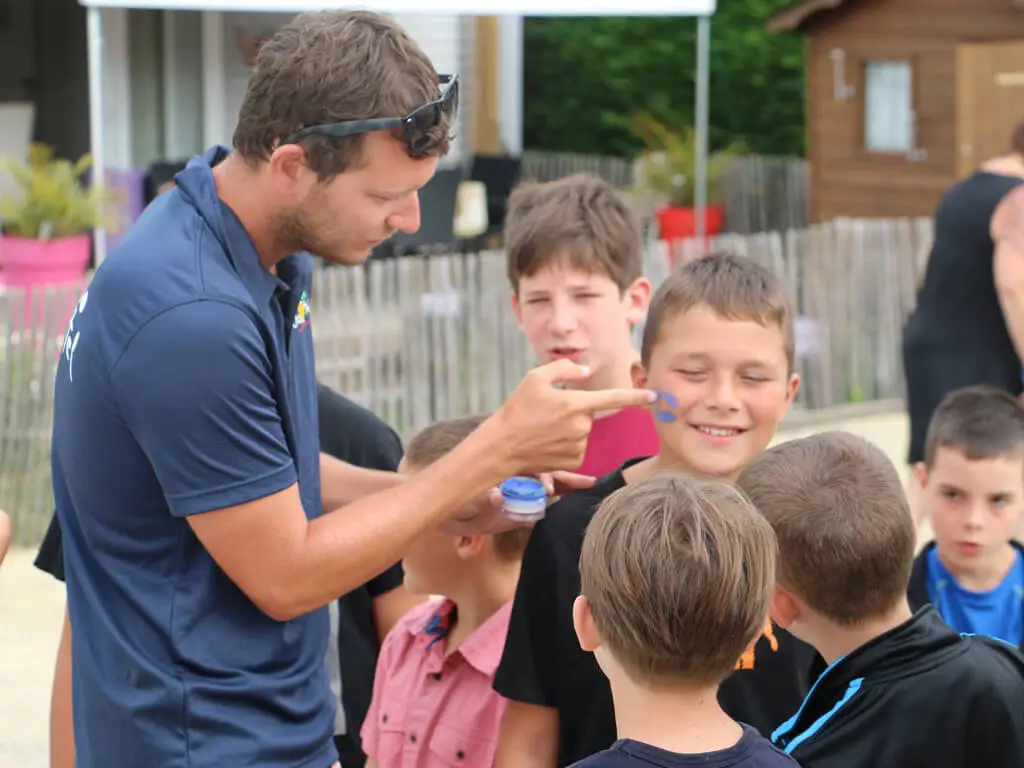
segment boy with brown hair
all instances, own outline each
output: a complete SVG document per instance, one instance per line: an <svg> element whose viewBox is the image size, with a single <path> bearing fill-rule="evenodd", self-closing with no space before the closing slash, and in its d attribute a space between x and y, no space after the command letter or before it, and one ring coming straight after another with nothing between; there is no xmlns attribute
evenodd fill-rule
<svg viewBox="0 0 1024 768"><path fill-rule="evenodd" d="M632 328L644 318L652 288L643 275L643 248L640 224L620 195L607 183L596 176L577 174L546 183L523 181L510 196L504 231L508 278L511 284L513 312L537 359L543 364L563 357L590 367L591 375L577 386L587 389L631 386L630 368L639 357L632 340ZM656 452L658 439L650 412L640 408L628 408L605 415L594 422L579 473L600 477L631 458Z"/></svg>
<svg viewBox="0 0 1024 768"><path fill-rule="evenodd" d="M409 547L402 561L405 588L411 593L446 596L414 607L395 624L382 645L375 675L372 701L362 728L363 751L368 755L367 768L414 768L426 764L485 766L492 765L505 702L491 687L507 631L512 598L530 529L522 527L490 535L455 535L438 530L425 533ZM398 471L409 474L421 471L452 451L486 419L482 415L437 422L418 433L409 444Z"/></svg>
<svg viewBox="0 0 1024 768"><path fill-rule="evenodd" d="M568 765L608 747L615 741L615 721L610 687L592 655L580 649L572 624L572 605L580 592L579 559L583 535L599 504L613 492L670 469L733 482L745 465L767 447L798 388L799 377L793 370L792 310L781 281L754 261L727 253L713 253L682 267L667 279L651 301L639 359L632 368L634 384L661 393L654 407L660 446L654 452L625 462L589 489L578 491L555 503L534 530L526 550L512 611L509 634L495 681L497 691L509 699L497 761L498 768L551 768ZM816 655L810 648L766 623L764 635L736 664L738 671L723 682L718 696L726 713L768 735L806 696Z"/></svg>
<svg viewBox="0 0 1024 768"><path fill-rule="evenodd" d="M583 650L592 652L611 685L618 738L612 747L575 764L581 768L626 768L648 766L671 768L714 765L718 768L795 768L796 763L750 727L739 723L724 712L716 696L718 684L734 670L736 661L761 633L768 613L775 574L777 552L773 530L741 492L726 482L691 478L680 473L666 473L616 491L602 503L586 531L580 561L582 591L574 607L574 624Z"/></svg>
<svg viewBox="0 0 1024 768"><path fill-rule="evenodd" d="M915 558L908 595L913 610L929 602L951 627L960 632L988 635L1020 647L1024 636L1024 547L1012 538L1024 515L1024 410L1011 394L993 387L979 384L950 392L934 412L925 439L924 461L915 468L925 509L930 518L934 537Z"/></svg>
<svg viewBox="0 0 1024 768"><path fill-rule="evenodd" d="M906 592L915 546L915 531L900 478L885 453L867 441L845 432L827 432L775 446L749 465L738 483L774 528L780 552L772 614L776 622L815 647L829 664L799 709L772 734L772 741L806 768L848 768L852 766L898 766L902 768L1020 768L1024 763L1024 659L1014 647L983 636L962 636L947 625L930 605L911 615Z"/></svg>

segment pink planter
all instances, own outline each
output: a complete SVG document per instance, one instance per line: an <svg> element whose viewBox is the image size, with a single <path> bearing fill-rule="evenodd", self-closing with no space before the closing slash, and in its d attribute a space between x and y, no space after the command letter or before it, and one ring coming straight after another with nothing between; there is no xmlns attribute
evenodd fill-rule
<svg viewBox="0 0 1024 768"><path fill-rule="evenodd" d="M60 306L46 307L44 288L51 286L76 284L81 281L89 262L91 240L88 234L43 240L0 235L0 285L26 291L24 317L26 325L39 327L45 323L51 327L46 330L58 331L66 325L72 313L77 291L73 290L62 291L52 292L53 300Z"/></svg>

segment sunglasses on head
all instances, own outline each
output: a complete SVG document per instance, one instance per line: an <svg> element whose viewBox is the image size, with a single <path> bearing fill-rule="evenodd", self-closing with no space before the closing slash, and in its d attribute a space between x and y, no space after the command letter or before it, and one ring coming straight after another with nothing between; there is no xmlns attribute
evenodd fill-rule
<svg viewBox="0 0 1024 768"><path fill-rule="evenodd" d="M440 76L440 83L443 87L439 98L420 106L403 118L380 118L334 122L305 127L283 138L279 144L293 144L311 135L323 135L338 138L379 131L402 128L408 153L417 158L426 154L432 141L431 133L444 116L453 123L458 105L458 74Z"/></svg>

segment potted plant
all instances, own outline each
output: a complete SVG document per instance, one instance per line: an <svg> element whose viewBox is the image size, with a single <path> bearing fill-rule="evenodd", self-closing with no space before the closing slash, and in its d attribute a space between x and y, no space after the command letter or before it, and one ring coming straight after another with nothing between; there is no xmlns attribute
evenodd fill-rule
<svg viewBox="0 0 1024 768"><path fill-rule="evenodd" d="M649 114L641 114L635 120L635 130L645 144L646 150L638 161L639 184L654 193L659 199L660 206L656 210L660 237L666 241L691 237L696 233L696 214L694 208L694 185L696 166L696 130L688 127L676 133ZM708 199L705 214L705 235L714 235L721 231L724 219L719 182L730 162L745 151L742 143L735 143L709 154L707 165Z"/></svg>
<svg viewBox="0 0 1024 768"><path fill-rule="evenodd" d="M0 199L0 283L25 288L41 285L70 283L82 279L90 259L90 230L102 224L110 228L114 226L113 206L116 196L97 184L87 188L80 178L92 166L92 157L87 154L76 162L55 158L52 148L44 144L34 143L29 146L27 161L22 163L9 158L0 158L0 168L8 172L21 192Z"/></svg>

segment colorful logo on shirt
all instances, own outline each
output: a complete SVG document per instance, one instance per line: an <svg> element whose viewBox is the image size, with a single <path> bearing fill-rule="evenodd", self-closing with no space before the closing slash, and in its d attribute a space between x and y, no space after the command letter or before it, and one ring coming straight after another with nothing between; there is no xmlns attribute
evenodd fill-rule
<svg viewBox="0 0 1024 768"><path fill-rule="evenodd" d="M767 619L761 634L748 648L740 658L735 668L737 670L751 670L755 668L756 658L756 648L763 638L768 642L768 646L772 652L777 652L779 647L779 643L774 631L774 627L771 619Z"/></svg>
<svg viewBox="0 0 1024 768"><path fill-rule="evenodd" d="M301 332L310 325L311 315L311 310L307 291L303 291L300 297L293 321L293 330Z"/></svg>

